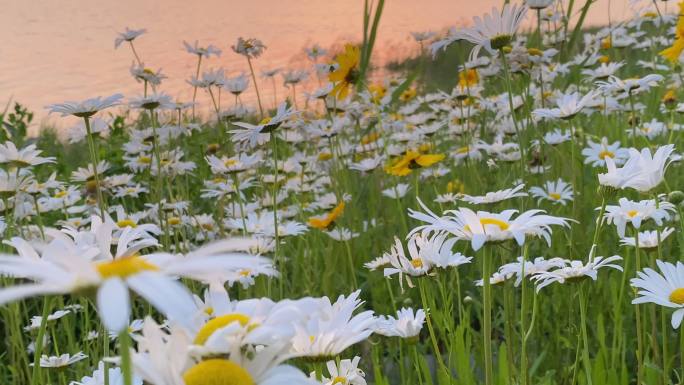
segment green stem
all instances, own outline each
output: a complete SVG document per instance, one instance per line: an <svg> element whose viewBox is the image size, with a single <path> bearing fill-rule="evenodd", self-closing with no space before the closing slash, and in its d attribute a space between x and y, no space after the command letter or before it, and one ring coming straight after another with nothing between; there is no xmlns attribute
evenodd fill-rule
<svg viewBox="0 0 684 385"><path fill-rule="evenodd" d="M127 329L119 333L119 339L121 362L121 369L123 376L123 385L132 385L133 369L132 369L130 349L131 349L131 345L130 336Z"/></svg>
<svg viewBox="0 0 684 385"><path fill-rule="evenodd" d="M97 168L99 162L97 154L95 150L94 139L91 130L90 122L89 121L89 117L85 116L84 119L87 136L87 140L91 157L91 161L93 165L93 169L97 199L101 217L103 221L105 218L105 203L103 199L100 182L99 174Z"/></svg>
<svg viewBox="0 0 684 385"><path fill-rule="evenodd" d="M591 363L589 353L589 349L586 324L587 323L586 316L586 300L584 292L584 285L581 285L579 292L580 300L580 307L581 329L583 349L581 350L583 351L582 355L584 368L587 379L587 385L592 385Z"/></svg>
<svg viewBox="0 0 684 385"><path fill-rule="evenodd" d="M483 345L485 372L485 385L492 385L493 379L491 336L491 311L492 305L491 300L490 263L490 257L489 248L485 247L482 259L483 292Z"/></svg>

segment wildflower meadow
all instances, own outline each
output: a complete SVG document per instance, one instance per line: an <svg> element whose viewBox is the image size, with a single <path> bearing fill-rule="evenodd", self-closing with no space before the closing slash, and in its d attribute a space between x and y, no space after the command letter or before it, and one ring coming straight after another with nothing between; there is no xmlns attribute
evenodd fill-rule
<svg viewBox="0 0 684 385"><path fill-rule="evenodd" d="M271 68L259 60L270 44L257 36L227 37L224 45L177 42L197 63L186 76L192 97L181 101L165 91L165 73L150 64L136 44L154 34L139 26L112 35L115 50L129 53L139 94L86 95L79 101L56 100L43 111L63 128L28 134L34 112L17 103L6 105L0 124L0 383L26 385L429 385L672 385L684 383L684 252L682 140L684 129L684 2L666 9L664 0L648 1L629 18L593 28L583 24L593 0L509 0L465 25L441 32L412 31L412 44L420 53L384 69L372 60L385 1L363 1L363 38L334 48L307 46L305 68ZM241 58L243 73L230 77L219 61L228 54ZM288 92L272 93L282 81ZM255 91L255 100L245 98L245 90Z"/></svg>

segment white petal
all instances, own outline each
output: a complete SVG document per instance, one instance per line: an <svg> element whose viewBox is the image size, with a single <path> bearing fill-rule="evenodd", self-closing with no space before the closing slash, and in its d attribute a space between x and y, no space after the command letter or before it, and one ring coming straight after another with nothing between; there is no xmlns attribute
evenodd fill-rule
<svg viewBox="0 0 684 385"><path fill-rule="evenodd" d="M684 307L683 309L679 309L673 313L671 321L673 329L674 328L675 329L679 327L684 317Z"/></svg>
<svg viewBox="0 0 684 385"><path fill-rule="evenodd" d="M113 278L105 281L99 289L97 293L97 305L100 316L106 328L112 332L118 333L127 329L129 324L130 314L130 298L128 288L120 278Z"/></svg>

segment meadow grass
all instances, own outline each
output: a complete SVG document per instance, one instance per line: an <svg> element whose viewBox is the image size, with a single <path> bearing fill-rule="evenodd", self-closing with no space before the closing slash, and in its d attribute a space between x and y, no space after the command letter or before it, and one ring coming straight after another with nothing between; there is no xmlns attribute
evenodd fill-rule
<svg viewBox="0 0 684 385"><path fill-rule="evenodd" d="M613 39L637 36L634 44L621 48L604 44L607 29L585 30L591 37L573 53L623 65L612 74L620 79L639 78L655 72L665 77L633 95L596 94L599 102L563 119L538 119L534 111L551 105L573 90L584 95L598 87L582 70L599 66L563 52L540 63L526 46L544 48L533 34L519 36L505 63L492 56L499 67L489 76L481 75L466 87L457 83L472 45L456 42L434 57L427 54L388 66L395 74L374 84L358 82L349 102L329 98L326 110L318 100L273 128L258 115L275 116L275 109L232 119L194 118L188 108L143 108L112 119L107 136L87 135L94 142L62 143L54 130L45 129L35 138L6 134L20 148L32 143L55 162L28 167L3 159L4 240L20 236L42 252L56 238L44 229L71 226L81 234L89 234L91 216L103 205L112 217L113 234L144 224L155 225L159 232L139 235L156 239L160 245L139 250L138 256L161 250L186 255L201 245L219 239L243 237L278 242L261 250L281 276L253 275L254 282L233 279L225 287L232 301L266 297L278 301L310 296L335 298L360 290L364 309L391 316L402 308L425 309L428 316L418 335L410 338L386 337L377 332L350 347L325 357L335 362L360 355L366 382L376 384L613 384L678 384L684 374L684 333L670 325L672 310L652 304L632 305L637 290L629 283L643 267L656 267L656 259L674 263L681 260L684 231L680 222L682 170L678 160L668 168L664 181L648 192L600 186L598 177L607 167L587 164L581 150L604 137L628 147L656 149L669 143L681 149L680 116L674 105L681 96L680 67L652 71L637 63L661 63L658 46L635 47L639 39L663 35L666 27L653 25L653 16L638 16L646 21L642 28L630 23L624 30L613 30ZM22 384L67 384L92 373L100 360L126 352L127 329L111 339L99 318L92 286L85 291L23 299L2 307L0 382ZM438 215L463 207L491 212L540 209L554 217L569 219L567 227L555 226L548 242L527 232L522 245L511 239L487 242L475 250L467 235L445 232L458 240L447 253L474 257L470 263L411 274L411 285L401 276L384 277L383 268L369 269L363 265L389 252L397 237L404 251L410 231L425 223L409 215L409 209L425 212L419 200ZM621 269L590 269L597 277L560 275L561 281L535 291L540 281L522 271L491 284L491 304L484 301L482 287L474 283L522 256L526 260L558 257L590 264L598 256L621 256ZM646 219L638 231L628 224L626 237L645 230L674 229L674 233L651 248L623 247L614 225L598 220L606 205L616 205L619 198L674 204L662 224ZM525 196L473 204L462 195L478 196L524 184L524 190L560 179L570 183L574 198L564 203ZM304 233L288 237L281 229L226 225L232 218L239 224L242 218L236 208L265 217L273 214L274 206L283 212L276 220L308 224ZM27 348L43 337L47 343L38 350L49 356L83 352L88 358L58 368L30 366L37 358ZM320 355L311 353L288 359L289 363L328 384L347 384L325 371ZM261 162L237 173L213 171L206 157L216 154L228 168L230 156L255 153ZM240 130L239 122L249 122L272 135L254 146L236 141L232 130ZM143 299L133 296L131 319L155 318L159 323L166 317ZM95 159L109 162L101 183L93 183L92 171L80 182L71 175ZM32 316L49 314L79 304L79 308L56 320L41 323L31 331L23 330ZM390 173L410 153L447 155L426 166L412 159L401 173ZM314 215L327 215L343 200L345 209L322 228L310 224ZM53 172L60 185L45 185L32 192L17 177L45 182ZM646 132L653 119L666 127L660 135L631 137L631 132ZM541 66L554 75L542 98L537 75ZM348 166L381 155L381 164L362 172ZM3 288L28 282L4 267ZM208 282L181 278L192 293L202 296ZM337 241L329 233L346 228L358 236ZM570 135L551 145L545 135L557 129ZM138 196L115 193L136 184L147 188ZM109 177L125 174L133 175L123 186L113 185ZM400 198L389 197L400 183L409 190ZM243 183L248 177L256 180L236 193L231 183ZM162 202L187 204L156 211L154 205ZM133 343L141 353L144 339L136 329ZM511 114L508 95L520 96L519 104ZM138 153L125 147L132 142L145 148ZM423 263L440 251L425 250ZM240 382L202 382L207 385L244 384ZM206 189L222 192L212 197L202 196ZM192 162L193 170L183 171L183 162ZM662 99L671 89L675 102ZM9 243L3 253L18 253ZM134 161L149 165L135 170ZM135 141L148 129L150 137ZM426 129L435 123L440 127L433 132ZM493 378L485 379L488 364ZM511 117L514 130L504 124ZM454 199L437 199L451 193ZM369 58L372 47L361 54Z"/></svg>

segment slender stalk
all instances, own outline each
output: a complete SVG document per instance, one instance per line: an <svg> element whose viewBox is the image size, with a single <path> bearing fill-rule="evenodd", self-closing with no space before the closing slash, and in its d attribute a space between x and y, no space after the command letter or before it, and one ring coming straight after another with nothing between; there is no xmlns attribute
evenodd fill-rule
<svg viewBox="0 0 684 385"><path fill-rule="evenodd" d="M87 136L87 140L91 158L91 161L93 165L93 171L95 183L96 194L101 217L104 221L105 215L105 204L102 193L99 175L97 168L99 162L97 154L95 150L94 139L92 133L88 115L87 117L85 115L84 120Z"/></svg>
<svg viewBox="0 0 684 385"><path fill-rule="evenodd" d="M193 120L195 117L195 106L197 91L197 85L194 85L193 89L193 93L192 102L193 103L192 108L192 112ZM200 69L203 55L198 55L198 60L197 64L196 71L195 79L199 79Z"/></svg>
<svg viewBox="0 0 684 385"><path fill-rule="evenodd" d="M584 285L582 284L579 291L580 303L581 330L583 350L582 351L582 357L583 361L584 369L587 379L587 385L592 385L591 362L589 354L589 349L586 324L587 323L586 316L586 300L584 291L585 291Z"/></svg>
<svg viewBox="0 0 684 385"><path fill-rule="evenodd" d="M46 296L43 300L43 307L41 316L42 318L37 337L35 342L34 359L30 385L36 385L41 383L41 372L40 359L42 355L45 335L47 327L47 320L51 307L51 298Z"/></svg>
<svg viewBox="0 0 684 385"><path fill-rule="evenodd" d="M282 275L283 265L282 267L283 261L280 260L279 255L279 242L278 215L277 202L278 180L278 162L277 139L276 132L270 132L270 139L272 147L272 153L274 164L274 178L272 192L272 199L274 222L274 237L275 241L274 254L274 261L276 266L280 269ZM283 293L283 283L284 279L280 278L280 292L281 298Z"/></svg>
<svg viewBox="0 0 684 385"><path fill-rule="evenodd" d="M490 263L490 255L489 248L485 247L482 259L483 294L483 347L485 371L485 385L493 385L493 378L491 336L491 311L492 305L491 300Z"/></svg>
<svg viewBox="0 0 684 385"><path fill-rule="evenodd" d="M426 321L435 357L434 358L437 363L444 374L448 375L448 370L443 361L443 359L439 349L438 341L434 330L431 318L430 306L427 297L425 289L425 278L424 277L417 279L419 280L418 285L422 303L426 316Z"/></svg>
<svg viewBox="0 0 684 385"><path fill-rule="evenodd" d="M247 58L248 63L251 75L254 85L257 97L258 104L260 112L260 119L264 119L264 113L262 105L259 91L253 67L251 60L249 56L246 56Z"/></svg>
<svg viewBox="0 0 684 385"><path fill-rule="evenodd" d="M120 347L121 365L121 369L123 376L123 385L132 385L133 370L131 360L131 354L130 350L131 346L130 336L127 329L119 333L119 337L118 339Z"/></svg>
<svg viewBox="0 0 684 385"><path fill-rule="evenodd" d="M637 363L637 384L643 384L644 369L643 364L644 348L643 344L642 325L642 320L640 308L638 304L635 308L637 339L637 349L636 353ZM639 246L639 233L637 229L634 229L635 239L635 245L637 246L635 249L636 271L640 271L641 267L640 254L638 244Z"/></svg>
<svg viewBox="0 0 684 385"><path fill-rule="evenodd" d="M525 322L526 318L527 292L527 279L525 276L525 267L528 255L528 247L525 243L521 264L521 300L520 323L521 346L520 369L520 385L526 385L528 382L528 374L527 372L528 368L526 348L527 343Z"/></svg>

